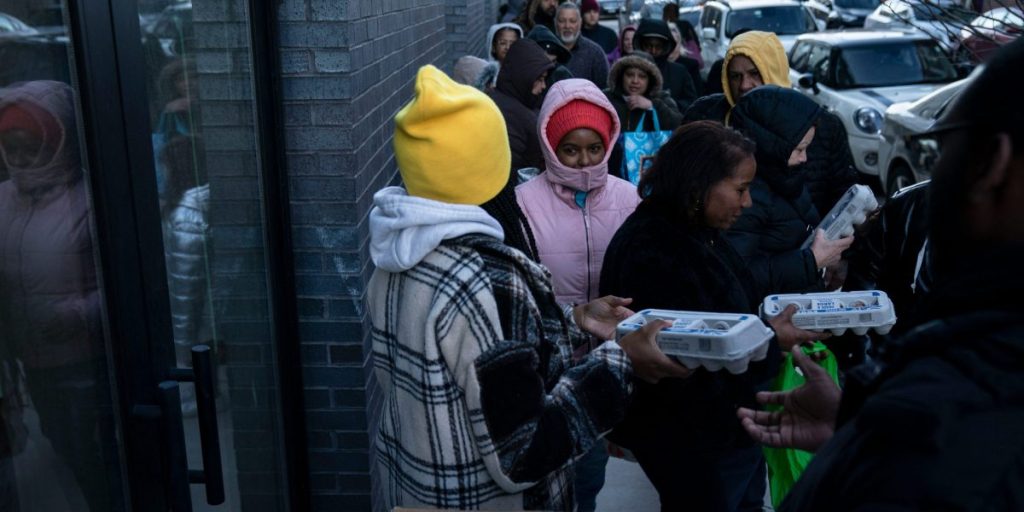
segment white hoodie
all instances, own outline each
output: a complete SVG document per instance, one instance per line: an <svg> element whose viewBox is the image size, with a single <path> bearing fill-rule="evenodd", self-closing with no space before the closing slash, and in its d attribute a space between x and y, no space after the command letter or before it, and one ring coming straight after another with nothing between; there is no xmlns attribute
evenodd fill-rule
<svg viewBox="0 0 1024 512"><path fill-rule="evenodd" d="M481 234L503 240L504 234L500 224L479 206L452 204L411 196L401 187L387 187L374 194L374 205L370 213L370 254L375 266L389 272L402 272L415 266L440 245L442 241L473 233Z"/></svg>

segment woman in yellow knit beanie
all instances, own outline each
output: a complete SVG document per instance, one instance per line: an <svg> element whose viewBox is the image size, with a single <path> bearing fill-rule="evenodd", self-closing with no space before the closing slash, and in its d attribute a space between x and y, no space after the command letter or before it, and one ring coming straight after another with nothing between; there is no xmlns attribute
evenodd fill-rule
<svg viewBox="0 0 1024 512"><path fill-rule="evenodd" d="M527 230L510 187L509 154L503 118L492 101L474 88L457 84L431 65L417 74L414 99L396 115L395 156L406 188L390 186L376 193L370 217L371 257L377 267L369 284L367 297L373 329L373 363L383 396L374 457L388 508L402 506L433 508L573 510L571 461L591 448L623 416L634 377L653 382L664 376L685 376L688 372L661 353L653 340L661 322L597 348L581 360L573 363L572 349L593 335L613 339L616 323L629 314L628 300L606 297L581 306L562 307L555 301L548 271L522 250Z"/></svg>

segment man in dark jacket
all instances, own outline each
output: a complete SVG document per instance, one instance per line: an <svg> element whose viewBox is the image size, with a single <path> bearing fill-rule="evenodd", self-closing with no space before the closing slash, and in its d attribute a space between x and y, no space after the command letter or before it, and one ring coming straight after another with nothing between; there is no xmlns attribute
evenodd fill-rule
<svg viewBox="0 0 1024 512"><path fill-rule="evenodd" d="M600 24L600 8L597 0L583 0L580 5L580 9L583 17L583 27L581 31L582 35L601 46L606 55L612 53L618 46L618 34L613 30Z"/></svg>
<svg viewBox="0 0 1024 512"><path fill-rule="evenodd" d="M537 110L542 103L547 75L555 66L541 47L532 39L521 39L511 46L499 73L495 90L488 93L501 111L506 123L511 153L512 170L528 167L544 168L544 162L537 133Z"/></svg>
<svg viewBox="0 0 1024 512"><path fill-rule="evenodd" d="M588 80L594 83L600 90L607 86L608 70L607 56L599 45L581 35L582 17L578 6L569 2L564 2L558 7L556 18L556 33L560 40L571 53L571 57L566 67L573 73L574 77Z"/></svg>
<svg viewBox="0 0 1024 512"><path fill-rule="evenodd" d="M761 31L744 31L732 39L719 75L708 74L708 84L727 85L723 93L704 96L692 104L684 113L683 124L699 120L713 120L723 122L731 108L748 91L767 84L790 88L788 60L781 42L775 34ZM827 213L850 187L857 182L858 177L850 150L847 134L842 122L835 114L823 112L816 125L816 136L808 149L807 162L804 166L804 176L813 203L821 214Z"/></svg>
<svg viewBox="0 0 1024 512"><path fill-rule="evenodd" d="M536 26L544 26L554 32L555 28L554 21L558 0L530 0L530 2L515 21L522 27L524 33L527 33Z"/></svg>
<svg viewBox="0 0 1024 512"><path fill-rule="evenodd" d="M1024 294L1024 276L1017 270L1024 251L1024 98L1015 91L1024 65L1024 40L1001 49L930 134L943 146L931 183L929 230L934 285L925 302L922 322L894 344L885 361L862 366L852 373L843 392L822 381L822 370L798 355L809 383L790 392L760 395L759 401L783 405L781 412L761 413L740 409L740 414L750 435L767 444L817 450L816 455L779 510L786 511L917 510L1024 510L1024 436Z"/></svg>
<svg viewBox="0 0 1024 512"><path fill-rule="evenodd" d="M634 48L651 54L655 59L664 80L665 89L669 91L681 111L685 111L688 106L697 99L697 93L691 77L685 66L668 60L668 56L676 46L676 42L664 20L645 19L640 24L635 32L633 42Z"/></svg>

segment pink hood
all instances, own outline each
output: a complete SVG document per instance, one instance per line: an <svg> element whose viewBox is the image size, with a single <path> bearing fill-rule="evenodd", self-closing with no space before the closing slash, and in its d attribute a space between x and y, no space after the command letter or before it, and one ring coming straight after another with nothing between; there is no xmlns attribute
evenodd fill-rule
<svg viewBox="0 0 1024 512"><path fill-rule="evenodd" d="M566 79L555 83L548 91L539 114L538 135L547 170L542 175L549 181L577 191L589 191L606 185L608 174L608 162L611 152L611 146L619 139L620 125L617 113L605 96L592 82L582 79ZM552 147L547 139L546 130L551 116L560 108L570 102L579 99L602 107L608 112L612 122L612 131L609 138L609 145L604 158L599 164L581 169L567 167L559 162Z"/></svg>

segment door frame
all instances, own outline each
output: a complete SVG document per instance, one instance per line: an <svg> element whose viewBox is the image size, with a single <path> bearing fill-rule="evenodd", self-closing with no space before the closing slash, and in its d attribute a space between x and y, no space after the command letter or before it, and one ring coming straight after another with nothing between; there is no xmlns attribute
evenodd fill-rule
<svg viewBox="0 0 1024 512"><path fill-rule="evenodd" d="M143 47L136 0L67 0L67 20L74 54L72 76L79 93L80 135L86 149L99 264L103 277L103 291L109 337L108 358L121 430L126 480L124 484L132 510L166 510L169 485L159 444L160 420L138 414L142 409L160 404L157 385L168 378L175 363L161 229L159 204L151 136ZM278 385L277 408L284 468L285 500L293 511L309 509L308 462L299 340L288 187L283 148L283 107L277 31L277 2L247 0L250 33L257 134L263 194L264 234L271 322L274 330Z"/></svg>

